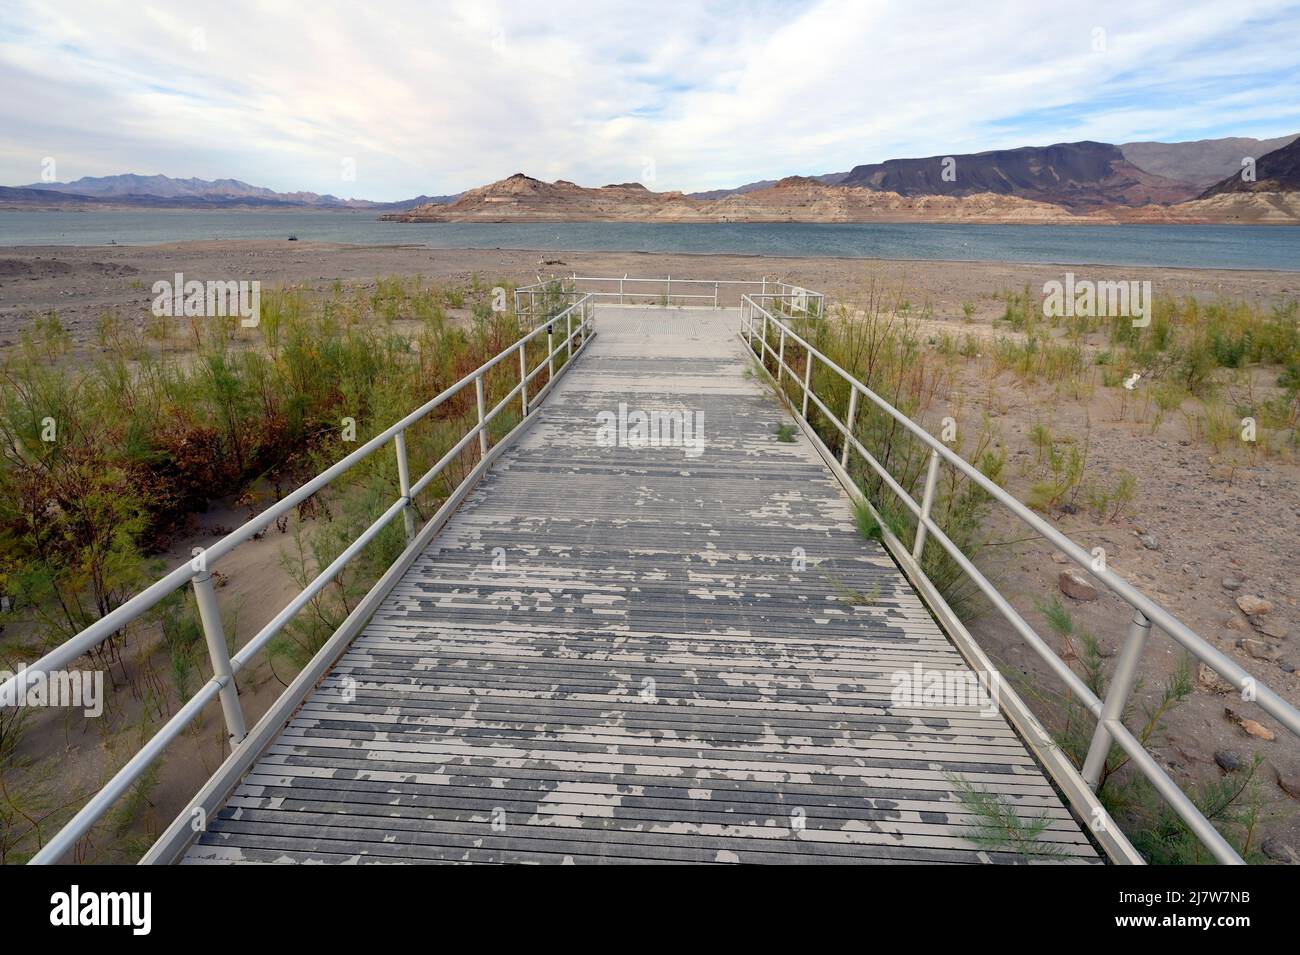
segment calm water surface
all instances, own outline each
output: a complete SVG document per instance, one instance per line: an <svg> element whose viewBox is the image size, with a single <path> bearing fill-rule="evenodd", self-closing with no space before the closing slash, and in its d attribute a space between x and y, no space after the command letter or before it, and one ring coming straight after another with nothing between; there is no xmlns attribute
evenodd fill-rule
<svg viewBox="0 0 1300 955"><path fill-rule="evenodd" d="M759 254L765 255L1134 265L1300 271L1300 226L1220 226L1152 225L1088 226L933 224L687 223L402 223L377 221L374 213L334 212L207 212L179 211L27 212L0 211L0 246L146 244L192 240L285 239L292 234L303 240L370 245L414 244L434 248L523 249L557 251L620 251Z"/></svg>

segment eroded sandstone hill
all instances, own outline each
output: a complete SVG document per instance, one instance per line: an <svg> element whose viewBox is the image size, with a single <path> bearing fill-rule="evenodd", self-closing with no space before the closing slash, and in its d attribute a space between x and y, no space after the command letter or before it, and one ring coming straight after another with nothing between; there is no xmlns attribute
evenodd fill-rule
<svg viewBox="0 0 1300 955"><path fill-rule="evenodd" d="M455 203L426 205L382 217L397 221L479 221L486 222L623 220L627 221L704 222L752 221L757 222L811 221L816 222L913 221L1068 222L1078 218L1062 207L1016 197L985 193L967 196L902 196L896 193L849 186L831 186L806 177L788 177L769 187L715 199L691 198L679 192L654 192L638 183L614 184L592 189L563 180L547 183L519 173L495 183L465 192Z"/></svg>

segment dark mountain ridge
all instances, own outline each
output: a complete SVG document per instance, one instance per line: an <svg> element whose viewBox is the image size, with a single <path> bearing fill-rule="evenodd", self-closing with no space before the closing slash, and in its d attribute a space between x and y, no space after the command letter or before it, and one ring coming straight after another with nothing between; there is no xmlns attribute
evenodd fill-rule
<svg viewBox="0 0 1300 955"><path fill-rule="evenodd" d="M1131 142L1119 145L1125 159L1147 172L1206 188L1239 170L1244 157L1259 157L1287 145L1299 137L1295 134L1271 139L1258 139L1250 137L1231 137L1170 143L1150 142Z"/></svg>
<svg viewBox="0 0 1300 955"><path fill-rule="evenodd" d="M855 167L838 183L914 196L927 195L967 196L982 193L1008 195L1061 205L1077 211L1109 205L1136 205L1185 201L1198 193L1191 185L1145 172L1126 160L1117 145L1085 141L956 155L894 160Z"/></svg>
<svg viewBox="0 0 1300 955"><path fill-rule="evenodd" d="M1237 171L1244 156L1260 157L1300 138L1296 134L1270 139L1232 137L1168 143L1145 141L1113 145L1093 142L1065 143L1044 147L1023 147L1036 155L1027 156L1014 149L951 156L973 176L965 183L959 175L956 184L942 180L942 157L896 160L859 166L848 172L828 173L810 177L825 185L852 184L893 191L893 186L878 184L888 179L907 195L962 194L961 186L970 186L972 191L995 188L992 179L977 183L975 178L1002 160L1012 171L1024 162L1041 164L1073 175L1075 197L1070 203L1087 208L1095 205L1098 198L1107 205L1129 205L1148 201L1167 202L1190 198ZM1042 198L1062 184L1007 175L1001 186L1027 198ZM771 187L776 181L769 178L730 189L717 189L689 194L692 199L714 199ZM1086 187L1091 175L1094 186ZM1146 194L1163 197L1147 199ZM850 184L851 175L859 180ZM1115 165L1121 160L1129 165Z"/></svg>
<svg viewBox="0 0 1300 955"><path fill-rule="evenodd" d="M1241 171L1228 176L1202 193L1201 198L1231 193L1276 192L1286 193L1300 191L1300 138L1257 159L1255 165L1255 177L1253 181L1244 180Z"/></svg>

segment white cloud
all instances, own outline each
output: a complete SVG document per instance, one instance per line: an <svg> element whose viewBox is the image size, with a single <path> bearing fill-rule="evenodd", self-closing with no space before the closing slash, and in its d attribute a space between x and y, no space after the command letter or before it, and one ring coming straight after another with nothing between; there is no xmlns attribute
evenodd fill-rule
<svg viewBox="0 0 1300 955"><path fill-rule="evenodd" d="M646 158L656 166L656 188L709 188L796 172L826 172L893 156L938 154L1071 139L1184 138L1233 132L1268 135L1300 130L1300 11L1283 2L1100 2L1077 14L1022 0L957 7L935 2L655 3L530 5L482 2L353 4L233 0L137 5L77 0L0 2L1 182L37 180L42 157L55 156L62 179L127 171L244 179L261 185L385 199L457 191L518 171L593 184L641 179ZM1093 50L1095 26L1105 28L1105 51ZM344 158L355 160L356 181L341 176Z"/></svg>

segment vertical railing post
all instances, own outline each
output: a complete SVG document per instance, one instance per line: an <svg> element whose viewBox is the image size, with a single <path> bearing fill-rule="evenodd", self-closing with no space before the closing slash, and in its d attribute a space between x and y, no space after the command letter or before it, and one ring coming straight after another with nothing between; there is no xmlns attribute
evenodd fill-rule
<svg viewBox="0 0 1300 955"><path fill-rule="evenodd" d="M806 347L806 360L805 373L803 381L803 392L802 417L807 420L809 400L809 395L813 357L813 352L810 347Z"/></svg>
<svg viewBox="0 0 1300 955"><path fill-rule="evenodd" d="M714 297L713 306L715 310L718 308L719 302L719 283L715 281L714 293Z"/></svg>
<svg viewBox="0 0 1300 955"><path fill-rule="evenodd" d="M851 436L853 435L858 395L857 388L851 386L849 404L845 422L844 444L842 449L840 461L841 467L847 468L848 460L851 448Z"/></svg>
<svg viewBox="0 0 1300 955"><path fill-rule="evenodd" d="M1125 707L1136 680L1139 662L1151 627L1150 621L1139 611L1135 609L1132 618L1127 639L1120 653L1082 771L1083 778L1094 791L1098 787L1113 740L1111 734L1106 725L1109 720L1122 720Z"/></svg>
<svg viewBox="0 0 1300 955"><path fill-rule="evenodd" d="M475 377L475 382L479 431L479 442L481 454L481 459L487 456L489 446L487 430L485 422L486 411L485 402L485 392L483 378L481 373Z"/></svg>
<svg viewBox="0 0 1300 955"><path fill-rule="evenodd" d="M404 526L407 543L413 542L415 535L415 516L411 494L411 487L409 465L404 431L399 431L394 436L394 444L397 462L400 496L408 502L403 511Z"/></svg>
<svg viewBox="0 0 1300 955"><path fill-rule="evenodd" d="M526 343L521 341L519 347L519 355L521 382L521 413L522 417L527 417L528 413L527 378Z"/></svg>
<svg viewBox="0 0 1300 955"><path fill-rule="evenodd" d="M780 334L778 356L777 383L779 384L782 378L782 374L784 369L784 352L786 336L784 325L779 325L780 330Z"/></svg>
<svg viewBox="0 0 1300 955"><path fill-rule="evenodd" d="M214 677L222 682L219 698L232 749L247 736L242 710L232 669L219 608L210 572L206 569L192 577L192 581L201 624L203 629Z"/></svg>
<svg viewBox="0 0 1300 955"><path fill-rule="evenodd" d="M624 305L624 284L626 277L626 273L619 281L619 304Z"/></svg>
<svg viewBox="0 0 1300 955"><path fill-rule="evenodd" d="M927 531L926 520L930 517L938 478L940 459L938 452L932 450L929 462L923 494L922 504L912 551L912 555L915 560L919 561L923 552Z"/></svg>
<svg viewBox="0 0 1300 955"><path fill-rule="evenodd" d="M666 301L668 306L671 306L672 302L671 301L672 296L671 293L671 277L670 274L667 278L667 284Z"/></svg>
<svg viewBox="0 0 1300 955"><path fill-rule="evenodd" d="M572 358L573 350L572 315L572 307L566 311L566 334L567 356L568 360Z"/></svg>
<svg viewBox="0 0 1300 955"><path fill-rule="evenodd" d="M548 383L553 380L555 375L553 337L553 323L548 323L547 328L548 377Z"/></svg>

